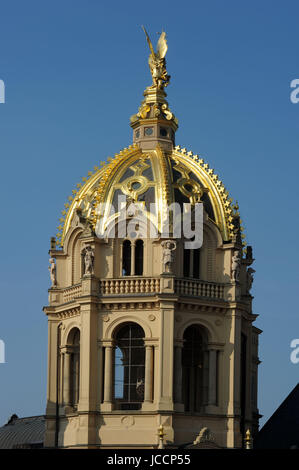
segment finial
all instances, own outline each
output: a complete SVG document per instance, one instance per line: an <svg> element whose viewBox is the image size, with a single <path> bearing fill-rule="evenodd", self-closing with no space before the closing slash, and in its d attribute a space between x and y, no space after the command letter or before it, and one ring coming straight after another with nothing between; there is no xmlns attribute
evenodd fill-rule
<svg viewBox="0 0 299 470"><path fill-rule="evenodd" d="M56 248L56 239L55 237L51 237L50 242L50 250L55 250Z"/></svg>
<svg viewBox="0 0 299 470"><path fill-rule="evenodd" d="M164 449L164 444L163 440L165 435L163 426L161 425L163 424L161 424L158 429L158 434L159 440L158 449Z"/></svg>
<svg viewBox="0 0 299 470"><path fill-rule="evenodd" d="M245 444L245 448L247 449L251 449L252 440L251 437L251 433L249 429L246 431Z"/></svg>
<svg viewBox="0 0 299 470"><path fill-rule="evenodd" d="M167 74L166 65L166 61L165 57L168 47L166 39L166 34L163 30L158 41L157 46L157 52L155 53L153 46L145 28L142 26L144 32L149 46L150 52L149 60L148 60L153 81L153 84L151 88L158 90L163 90L169 83L170 79L170 75Z"/></svg>

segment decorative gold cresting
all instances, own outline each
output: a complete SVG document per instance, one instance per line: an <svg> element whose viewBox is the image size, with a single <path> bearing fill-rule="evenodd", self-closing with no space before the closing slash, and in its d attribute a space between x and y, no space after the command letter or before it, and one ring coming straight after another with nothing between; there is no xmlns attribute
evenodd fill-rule
<svg viewBox="0 0 299 470"><path fill-rule="evenodd" d="M236 226L234 222L238 219L239 215L232 204L233 200L229 196L228 192L219 178L204 160L192 152L178 146L176 146L172 155L172 157L176 163L181 162L187 166L196 175L197 175L202 184L205 192L207 190L215 215L215 222L221 232L224 241L233 240L236 234ZM245 235L241 233L242 244L245 245ZM241 220L239 219L240 226L239 228L240 232L243 232L243 228L241 225Z"/></svg>

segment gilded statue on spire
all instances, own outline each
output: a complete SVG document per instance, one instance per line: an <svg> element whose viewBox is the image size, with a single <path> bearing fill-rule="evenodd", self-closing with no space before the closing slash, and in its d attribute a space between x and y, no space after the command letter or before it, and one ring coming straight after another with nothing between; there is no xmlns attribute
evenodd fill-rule
<svg viewBox="0 0 299 470"><path fill-rule="evenodd" d="M149 37L144 27L142 26L145 33L148 44L150 49L149 64L153 81L153 84L151 88L154 88L158 90L163 90L169 83L170 79L170 75L167 74L165 56L168 48L166 38L166 34L163 30L158 41L157 46L157 51L155 54L153 46Z"/></svg>

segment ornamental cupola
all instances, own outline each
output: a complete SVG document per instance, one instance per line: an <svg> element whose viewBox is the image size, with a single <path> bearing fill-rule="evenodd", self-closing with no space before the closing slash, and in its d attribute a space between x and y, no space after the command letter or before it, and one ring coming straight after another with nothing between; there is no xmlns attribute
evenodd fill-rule
<svg viewBox="0 0 299 470"><path fill-rule="evenodd" d="M133 131L133 143L106 161L102 161L86 174L72 191L61 214L57 236L51 239L49 305L43 308L48 317L49 339L48 382L45 447L126 449L141 448L231 448L242 447L247 429L257 433L259 415L257 405L258 329L252 325L257 316L252 311L253 256L251 246L246 251L238 204L233 202L220 179L201 156L175 144L175 138L178 122L168 104L165 90L170 80L166 67L167 42L165 32L161 34L155 51L148 35L144 29L150 52L148 61L153 83L146 88L138 112L131 117L130 124ZM181 215L189 216L192 235L174 231L181 223ZM164 231L167 210L172 211L169 232ZM200 230L202 234L201 242L195 247L187 243L197 236Z"/></svg>

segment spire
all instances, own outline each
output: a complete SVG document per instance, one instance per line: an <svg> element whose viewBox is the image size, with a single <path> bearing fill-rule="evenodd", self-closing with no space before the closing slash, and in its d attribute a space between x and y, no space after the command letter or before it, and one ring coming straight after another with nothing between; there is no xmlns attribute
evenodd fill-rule
<svg viewBox="0 0 299 470"><path fill-rule="evenodd" d="M144 92L144 99L142 102L137 114L131 116L130 124L133 129L133 143L139 144L141 148L147 150L156 148L158 143L166 150L171 150L175 145L175 133L178 127L178 120L170 110L166 98L166 93L164 89L169 83L171 77L167 73L165 56L168 48L166 38L166 34L163 30L157 44L157 52L155 52L150 39L144 27L143 27L150 50L150 55L148 60L153 82Z"/></svg>

